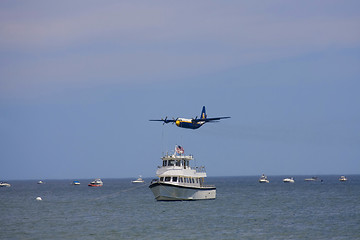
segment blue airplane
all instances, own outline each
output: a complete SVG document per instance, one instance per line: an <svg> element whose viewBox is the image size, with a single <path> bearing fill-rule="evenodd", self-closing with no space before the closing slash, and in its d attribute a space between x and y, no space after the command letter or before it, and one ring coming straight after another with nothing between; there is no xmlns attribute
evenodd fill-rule
<svg viewBox="0 0 360 240"><path fill-rule="evenodd" d="M190 119L182 118L178 118L170 120L167 119L167 116L165 119L155 120L148 120L151 121L162 121L164 125L165 124L170 123L175 123L178 127L192 129L197 129L201 127L203 125L208 122L217 122L221 119L226 119L231 117L223 117L207 118L205 107L206 106L203 106L201 114L201 116L199 119L198 117Z"/></svg>

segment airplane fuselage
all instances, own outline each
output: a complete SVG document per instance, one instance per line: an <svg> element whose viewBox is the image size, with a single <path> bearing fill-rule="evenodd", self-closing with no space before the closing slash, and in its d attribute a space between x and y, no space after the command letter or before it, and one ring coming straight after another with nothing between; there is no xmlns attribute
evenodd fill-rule
<svg viewBox="0 0 360 240"><path fill-rule="evenodd" d="M177 126L183 128L196 129L200 128L205 122L206 121L199 121L197 122L193 121L193 119L178 118L175 123Z"/></svg>

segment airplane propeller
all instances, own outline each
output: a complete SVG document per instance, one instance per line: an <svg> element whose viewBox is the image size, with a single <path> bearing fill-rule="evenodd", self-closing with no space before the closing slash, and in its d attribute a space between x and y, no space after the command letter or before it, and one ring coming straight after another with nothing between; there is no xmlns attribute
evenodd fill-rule
<svg viewBox="0 0 360 240"><path fill-rule="evenodd" d="M166 123L167 123L167 115L164 120L163 125Z"/></svg>
<svg viewBox="0 0 360 240"><path fill-rule="evenodd" d="M196 117L192 119L192 123L196 123L197 121L198 116L196 116Z"/></svg>

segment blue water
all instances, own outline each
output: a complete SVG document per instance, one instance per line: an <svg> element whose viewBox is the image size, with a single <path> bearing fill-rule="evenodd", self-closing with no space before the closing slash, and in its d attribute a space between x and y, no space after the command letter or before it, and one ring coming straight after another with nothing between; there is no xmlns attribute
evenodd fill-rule
<svg viewBox="0 0 360 240"><path fill-rule="evenodd" d="M129 179L103 179L104 187L93 188L86 186L91 180L80 180L81 186L71 186L71 180L45 180L45 184L39 185L34 181L10 181L12 188L0 188L0 239L263 239L360 239L360 175L348 176L349 182L338 182L339 176L322 176L323 182L305 182L304 178L309 176L295 176L295 184L286 184L281 181L284 176L269 176L270 184L261 184L257 182L258 176L250 177L225 177L209 178L207 183L217 185L217 200L173 202L156 202L147 184L141 185L131 184ZM36 196L42 197L42 201L35 201Z"/></svg>

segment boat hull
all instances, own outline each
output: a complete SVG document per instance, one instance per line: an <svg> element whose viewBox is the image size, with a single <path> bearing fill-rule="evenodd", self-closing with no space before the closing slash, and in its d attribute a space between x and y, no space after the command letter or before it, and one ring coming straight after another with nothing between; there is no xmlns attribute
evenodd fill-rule
<svg viewBox="0 0 360 240"><path fill-rule="evenodd" d="M152 183L149 187L152 191L156 200L161 201L175 201L196 200L208 200L216 198L216 187L191 187L175 185L163 183Z"/></svg>
<svg viewBox="0 0 360 240"><path fill-rule="evenodd" d="M283 180L284 183L294 183L294 180Z"/></svg>
<svg viewBox="0 0 360 240"><path fill-rule="evenodd" d="M283 179L283 182L286 183L294 183L295 182L294 179L290 178L287 178Z"/></svg>
<svg viewBox="0 0 360 240"><path fill-rule="evenodd" d="M101 187L104 185L100 184L102 185L98 184L88 184L89 187Z"/></svg>

